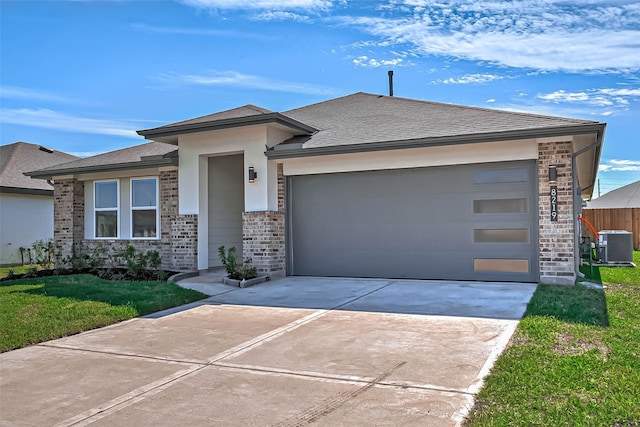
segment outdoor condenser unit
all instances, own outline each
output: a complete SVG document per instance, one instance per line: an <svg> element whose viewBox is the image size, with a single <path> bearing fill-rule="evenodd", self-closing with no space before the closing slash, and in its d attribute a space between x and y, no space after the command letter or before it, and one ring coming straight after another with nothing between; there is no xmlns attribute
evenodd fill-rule
<svg viewBox="0 0 640 427"><path fill-rule="evenodd" d="M633 260L633 234L630 232L622 230L605 230L599 232L599 256L602 261L606 263L631 263Z"/></svg>

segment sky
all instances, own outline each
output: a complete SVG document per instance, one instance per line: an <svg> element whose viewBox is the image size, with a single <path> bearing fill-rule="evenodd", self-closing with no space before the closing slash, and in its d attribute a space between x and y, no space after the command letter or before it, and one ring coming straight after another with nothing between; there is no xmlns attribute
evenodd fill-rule
<svg viewBox="0 0 640 427"><path fill-rule="evenodd" d="M251 103L278 112L357 92L388 94L388 70L394 70L394 95L400 97L591 120L607 123L598 181L601 194L640 179L640 1L614 0L384 0L301 0L27 1L0 1L0 144L26 141L84 157L146 142L134 132Z"/></svg>

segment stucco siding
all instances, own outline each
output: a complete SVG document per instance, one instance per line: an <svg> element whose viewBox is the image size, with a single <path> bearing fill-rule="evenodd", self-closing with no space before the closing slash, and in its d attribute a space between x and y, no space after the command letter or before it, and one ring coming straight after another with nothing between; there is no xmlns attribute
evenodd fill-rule
<svg viewBox="0 0 640 427"><path fill-rule="evenodd" d="M395 169L497 162L538 159L537 143L534 139L533 140L510 141L430 147L399 150L393 150L297 158L283 160L285 176L329 173L334 173L373 170Z"/></svg>
<svg viewBox="0 0 640 427"><path fill-rule="evenodd" d="M13 194L1 194L0 199L0 265L21 263L20 247L30 248L36 240L48 240L53 238L53 196L47 196Z"/></svg>

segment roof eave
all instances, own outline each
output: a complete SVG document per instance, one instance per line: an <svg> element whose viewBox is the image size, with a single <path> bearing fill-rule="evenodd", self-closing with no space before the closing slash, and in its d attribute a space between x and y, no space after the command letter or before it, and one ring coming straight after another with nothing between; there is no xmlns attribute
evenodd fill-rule
<svg viewBox="0 0 640 427"><path fill-rule="evenodd" d="M601 123L602 127L598 130L595 143L595 147L594 162L592 168L592 177L590 185L584 189L583 195L583 199L588 201L592 199L597 177L598 170L602 152L602 147L604 140L605 131L606 125Z"/></svg>
<svg viewBox="0 0 640 427"><path fill-rule="evenodd" d="M217 130L254 125L271 124L278 124L291 129L298 134L311 134L317 132L318 130L310 126L279 113L269 113L260 115L226 119L208 122L187 124L171 126L164 126L157 128L142 130L136 132L147 139L152 140L159 138L163 138L185 134ZM171 139L172 143L177 143L177 141Z"/></svg>
<svg viewBox="0 0 640 427"><path fill-rule="evenodd" d="M277 149L272 149L265 152L266 156L271 160L293 158L365 152L441 146L512 140L519 139L540 138L595 133L601 138L606 125L602 123L592 123L594 124L520 130L499 132L458 135L450 136L376 142L311 148L301 148L287 149L282 146Z"/></svg>
<svg viewBox="0 0 640 427"><path fill-rule="evenodd" d="M53 189L48 190L48 189L23 188L21 187L12 187L0 186L0 194L17 194L34 195L49 196L53 196Z"/></svg>
<svg viewBox="0 0 640 427"><path fill-rule="evenodd" d="M152 156L142 161L103 165L96 165L83 167L69 168L63 168L52 170L44 170L29 172L25 172L24 175L39 179L51 179L55 176L71 175L106 172L114 172L126 170L131 170L166 167L178 166L179 162L178 157L168 157L158 158Z"/></svg>

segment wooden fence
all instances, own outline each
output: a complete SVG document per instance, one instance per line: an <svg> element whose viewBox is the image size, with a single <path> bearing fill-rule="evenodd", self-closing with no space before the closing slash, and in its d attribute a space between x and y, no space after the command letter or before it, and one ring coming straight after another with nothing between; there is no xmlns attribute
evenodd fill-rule
<svg viewBox="0 0 640 427"><path fill-rule="evenodd" d="M593 209L585 208L583 211L583 217L594 225L597 231L606 230L625 230L633 233L633 242L635 250L640 250L640 208L609 208Z"/></svg>

